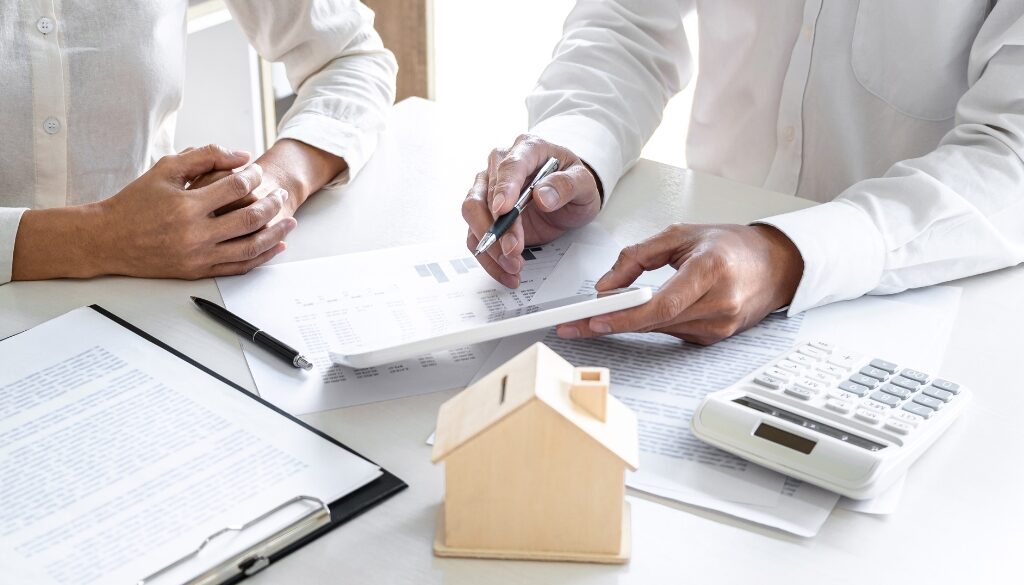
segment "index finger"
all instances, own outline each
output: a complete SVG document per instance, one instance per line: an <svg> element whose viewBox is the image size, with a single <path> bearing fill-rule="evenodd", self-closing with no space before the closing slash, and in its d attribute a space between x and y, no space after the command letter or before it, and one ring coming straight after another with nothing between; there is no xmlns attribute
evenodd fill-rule
<svg viewBox="0 0 1024 585"><path fill-rule="evenodd" d="M521 138L513 146L505 157L499 162L495 171L495 180L490 199L490 209L495 217L511 210L528 180L535 174L550 154L547 149L543 148L537 139L530 137Z"/></svg>
<svg viewBox="0 0 1024 585"><path fill-rule="evenodd" d="M247 196L261 184L263 172L259 164L253 163L243 170L224 177L208 185L191 191L200 197L208 211L212 212Z"/></svg>

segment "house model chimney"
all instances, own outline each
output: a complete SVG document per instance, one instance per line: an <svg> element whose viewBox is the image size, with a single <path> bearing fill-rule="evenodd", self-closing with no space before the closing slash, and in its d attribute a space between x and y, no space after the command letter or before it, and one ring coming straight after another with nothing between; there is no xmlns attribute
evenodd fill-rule
<svg viewBox="0 0 1024 585"><path fill-rule="evenodd" d="M575 367L570 392L570 397L573 402L592 416L603 422L606 420L607 400L610 377L609 368L593 367Z"/></svg>

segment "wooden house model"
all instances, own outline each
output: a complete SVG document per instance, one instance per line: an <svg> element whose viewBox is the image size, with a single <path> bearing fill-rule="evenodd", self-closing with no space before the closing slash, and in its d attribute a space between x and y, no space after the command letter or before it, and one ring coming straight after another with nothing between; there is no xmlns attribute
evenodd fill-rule
<svg viewBox="0 0 1024 585"><path fill-rule="evenodd" d="M537 343L446 402L440 409L432 458L434 463L445 461L446 495L439 517L434 549L438 556L455 556L624 563L630 555L629 505L625 502L625 468L636 469L639 463L636 414L608 393L609 371L605 368L576 368L542 343Z"/></svg>

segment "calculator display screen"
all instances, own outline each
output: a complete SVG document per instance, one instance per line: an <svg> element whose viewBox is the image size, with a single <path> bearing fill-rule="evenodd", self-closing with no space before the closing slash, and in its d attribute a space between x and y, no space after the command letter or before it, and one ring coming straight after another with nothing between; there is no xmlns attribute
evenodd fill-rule
<svg viewBox="0 0 1024 585"><path fill-rule="evenodd" d="M809 454L817 443L816 442L765 423L761 423L754 432L754 435L784 446L805 454Z"/></svg>
<svg viewBox="0 0 1024 585"><path fill-rule="evenodd" d="M806 417L765 403L750 397L745 396L734 399L734 402L774 417L800 426L808 430L817 432L870 451L881 451L886 445L872 441L838 428L810 419ZM765 424L761 424L767 428L762 432L760 427L755 431L755 435L809 454L814 442L810 440ZM786 433L796 439L783 437L779 433ZM805 441L812 443L810 447L799 441Z"/></svg>

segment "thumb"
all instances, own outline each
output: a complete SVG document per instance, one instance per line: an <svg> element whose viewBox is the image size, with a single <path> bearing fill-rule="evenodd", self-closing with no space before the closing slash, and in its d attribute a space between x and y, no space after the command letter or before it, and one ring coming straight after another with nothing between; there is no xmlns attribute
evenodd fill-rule
<svg viewBox="0 0 1024 585"><path fill-rule="evenodd" d="M250 153L240 150L231 151L219 145L211 144L205 146L184 151L180 154L166 157L160 161L168 166L173 177L184 186L186 182L198 176L212 171L231 170L245 165L251 158Z"/></svg>

